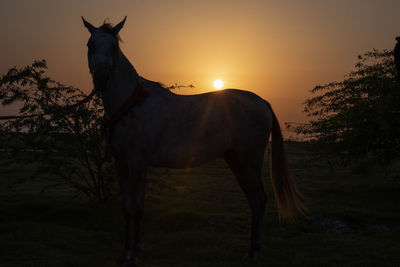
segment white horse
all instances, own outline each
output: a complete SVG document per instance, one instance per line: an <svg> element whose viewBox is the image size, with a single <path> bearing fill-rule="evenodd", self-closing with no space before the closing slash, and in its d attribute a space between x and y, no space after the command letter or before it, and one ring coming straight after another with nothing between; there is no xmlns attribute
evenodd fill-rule
<svg viewBox="0 0 400 267"><path fill-rule="evenodd" d="M146 171L149 166L154 167L186 168L196 166L221 156L227 161L249 202L252 213L250 250L248 255L251 260L255 260L260 249L260 226L265 212L266 196L263 189L262 176L262 167L265 151L270 133L272 133L271 152L271 178L280 217L284 219L295 219L305 211L301 200L302 196L289 169L284 152L282 136L278 121L268 102L253 93L241 90L231 89L190 96L177 95L164 88L158 83L141 78L119 48L119 32L123 26L126 18L114 27L106 23L97 28L82 18L85 26L91 34L88 43L88 62L95 89L101 93L105 111L107 140L111 146L120 180L120 187L123 200L126 223L126 240L124 253L117 263L121 266L136 266L138 253L140 249L140 225L142 220L145 194Z"/></svg>

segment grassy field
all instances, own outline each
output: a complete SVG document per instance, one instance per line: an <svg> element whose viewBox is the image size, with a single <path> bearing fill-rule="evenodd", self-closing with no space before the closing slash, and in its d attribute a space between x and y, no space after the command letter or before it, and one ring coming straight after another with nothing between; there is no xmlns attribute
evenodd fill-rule
<svg viewBox="0 0 400 267"><path fill-rule="evenodd" d="M299 181L307 187L305 193L309 199L305 202L309 210L309 217L294 225L279 225L269 180L265 177L265 186L269 198L263 231L263 249L258 262L255 266L400 266L400 182L379 175L355 174L348 170L332 169L325 161L319 161L312 157L302 144L288 144L289 157ZM200 168L187 170L151 169L149 175L144 227L144 250L140 259L140 266L244 266L242 259L248 249L250 213L246 199L223 160L216 160ZM50 189L43 194L39 193L43 186L56 181L50 177L17 183L31 174L32 168L28 166L9 166L0 168L0 266L8 267L19 266L114 266L115 261L122 251L124 228L120 202L118 198L107 204L99 204L94 201L81 198L72 198L73 192L67 187Z"/></svg>

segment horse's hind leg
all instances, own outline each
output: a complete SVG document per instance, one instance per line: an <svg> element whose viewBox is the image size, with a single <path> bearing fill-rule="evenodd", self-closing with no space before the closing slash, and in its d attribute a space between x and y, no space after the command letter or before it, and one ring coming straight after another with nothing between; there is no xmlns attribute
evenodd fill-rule
<svg viewBox="0 0 400 267"><path fill-rule="evenodd" d="M241 153L233 151L225 152L224 158L232 170L240 186L244 191L249 202L252 214L251 227L251 242L250 251L248 256L250 261L256 261L258 253L261 249L260 238L260 230L265 212L266 199L266 195L264 191L262 180L262 166L264 151L257 151L259 152L252 151L248 153Z"/></svg>

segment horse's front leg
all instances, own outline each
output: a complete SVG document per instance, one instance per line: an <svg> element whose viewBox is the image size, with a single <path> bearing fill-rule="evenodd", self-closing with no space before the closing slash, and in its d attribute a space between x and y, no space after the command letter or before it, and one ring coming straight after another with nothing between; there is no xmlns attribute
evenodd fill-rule
<svg viewBox="0 0 400 267"><path fill-rule="evenodd" d="M146 168L136 168L130 165L126 162L119 162L117 168L119 169L120 185L121 192L123 203L123 207L126 224L126 235L124 253L118 262L119 266L128 267L137 266L138 254L141 250L140 243L140 227L144 209L145 188L146 178Z"/></svg>

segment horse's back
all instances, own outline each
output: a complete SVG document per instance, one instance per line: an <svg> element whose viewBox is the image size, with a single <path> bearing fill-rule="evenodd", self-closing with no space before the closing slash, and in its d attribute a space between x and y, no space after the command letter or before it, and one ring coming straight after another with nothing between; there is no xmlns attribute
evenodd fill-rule
<svg viewBox="0 0 400 267"><path fill-rule="evenodd" d="M220 98L217 102L221 102L222 115L226 120L225 127L229 128L232 139L232 146L238 149L243 146L243 147L248 148L261 145L260 141L263 145L267 139L272 126L272 114L268 102L257 95L249 91L234 89L228 89L215 92L216 98Z"/></svg>
<svg viewBox="0 0 400 267"><path fill-rule="evenodd" d="M240 149L244 150L265 146L271 128L272 116L267 102L255 94L248 91L233 89L228 89L197 95L182 96L178 95L172 105L168 123L162 131L158 148L154 156L155 165L182 167L195 166L221 155L229 149Z"/></svg>

